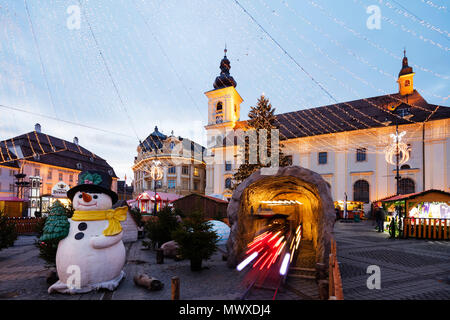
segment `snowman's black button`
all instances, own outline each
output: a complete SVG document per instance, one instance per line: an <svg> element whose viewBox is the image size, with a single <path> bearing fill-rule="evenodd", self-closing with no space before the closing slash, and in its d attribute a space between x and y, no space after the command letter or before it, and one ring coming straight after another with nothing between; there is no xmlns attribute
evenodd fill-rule
<svg viewBox="0 0 450 320"><path fill-rule="evenodd" d="M84 233L82 232L80 232L76 234L75 237L76 240L80 240L84 237Z"/></svg>
<svg viewBox="0 0 450 320"><path fill-rule="evenodd" d="M78 225L78 229L81 231L85 231L87 228L87 224L84 222L83 222Z"/></svg>

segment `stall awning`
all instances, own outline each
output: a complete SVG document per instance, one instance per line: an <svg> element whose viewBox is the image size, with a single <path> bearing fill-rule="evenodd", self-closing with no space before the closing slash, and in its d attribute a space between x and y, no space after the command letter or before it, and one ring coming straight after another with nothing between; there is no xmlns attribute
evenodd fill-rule
<svg viewBox="0 0 450 320"><path fill-rule="evenodd" d="M0 197L0 201L13 202L27 202L28 200L15 197Z"/></svg>
<svg viewBox="0 0 450 320"><path fill-rule="evenodd" d="M373 202L392 202L397 201L408 200L412 199L426 195L430 193L437 193L445 196L449 196L450 198L450 193L441 190L431 189L425 191L407 194L400 195L396 195L390 196Z"/></svg>
<svg viewBox="0 0 450 320"><path fill-rule="evenodd" d="M151 199L150 195L146 192L141 193L138 197L137 200L142 201L149 201Z"/></svg>

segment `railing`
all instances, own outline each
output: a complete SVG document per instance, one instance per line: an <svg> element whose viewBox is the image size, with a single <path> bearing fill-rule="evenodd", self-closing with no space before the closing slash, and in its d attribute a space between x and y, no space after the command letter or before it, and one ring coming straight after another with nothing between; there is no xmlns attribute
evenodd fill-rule
<svg viewBox="0 0 450 320"><path fill-rule="evenodd" d="M11 217L13 218L8 218L8 222L11 223L15 224L16 232L19 234L31 234L36 232L35 229L36 225L40 222L42 218L19 217L18 217Z"/></svg>
<svg viewBox="0 0 450 320"><path fill-rule="evenodd" d="M404 218L403 224L403 238L418 238L429 239L446 240L450 239L450 219L419 218Z"/></svg>
<svg viewBox="0 0 450 320"><path fill-rule="evenodd" d="M337 258L336 249L336 242L333 238L331 241L331 252L329 256L329 300L344 300L342 285L342 281Z"/></svg>

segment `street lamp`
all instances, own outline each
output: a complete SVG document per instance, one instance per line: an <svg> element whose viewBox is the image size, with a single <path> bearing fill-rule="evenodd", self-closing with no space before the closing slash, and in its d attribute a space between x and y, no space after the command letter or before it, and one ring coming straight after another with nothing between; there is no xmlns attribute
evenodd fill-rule
<svg viewBox="0 0 450 320"><path fill-rule="evenodd" d="M157 195L156 191L157 185L157 181L161 180L163 177L163 170L161 166L161 162L158 160L153 160L150 169L150 175L154 183L154 190L155 194L154 199L154 214L156 214L157 208Z"/></svg>
<svg viewBox="0 0 450 320"><path fill-rule="evenodd" d="M404 131L399 134L398 125L398 120L396 116L396 134L389 134L393 141L393 144L387 146L385 150L385 158L388 163L396 166L396 177L395 175L396 183L396 195L400 195L400 180L401 178L399 172L401 165L405 163L409 160L409 150L410 150L408 145L401 141L403 137L407 133ZM406 115L405 116L403 112L401 116L404 120L404 118L409 118L413 115Z"/></svg>
<svg viewBox="0 0 450 320"><path fill-rule="evenodd" d="M395 121L396 130L395 134L390 134L390 136L393 140L393 144L387 146L385 150L385 158L387 162L391 164L396 166L396 195L400 195L400 181L401 179L399 171L400 171L400 166L405 163L409 160L409 153L410 149L408 145L401 141L403 137L406 133L405 131L399 133L399 128L398 118L400 117L403 119L410 119L413 115L408 112L408 109L403 108L399 109L393 106L396 114ZM396 206L396 210L398 214L399 224L399 230L401 233L402 227L402 214L400 206ZM391 225L391 237L395 238L395 217L392 218Z"/></svg>

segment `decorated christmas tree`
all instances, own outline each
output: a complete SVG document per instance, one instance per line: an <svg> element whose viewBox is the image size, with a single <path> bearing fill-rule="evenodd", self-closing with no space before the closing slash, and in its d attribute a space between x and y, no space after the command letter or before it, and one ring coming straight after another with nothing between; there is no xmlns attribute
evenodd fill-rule
<svg viewBox="0 0 450 320"><path fill-rule="evenodd" d="M67 236L69 232L70 225L68 219L68 209L59 201L55 201L49 209L49 214L45 221L45 223L41 232L37 232L42 233L37 244L39 248L40 252L40 257L44 259L48 264L53 265L55 264L56 254L58 246L59 241Z"/></svg>
<svg viewBox="0 0 450 320"><path fill-rule="evenodd" d="M68 235L70 226L67 215L67 210L64 206L60 201L55 201L49 210L49 215L46 220L44 227L42 236L40 237L40 241L46 242L51 241L58 241L64 238Z"/></svg>
<svg viewBox="0 0 450 320"><path fill-rule="evenodd" d="M251 108L248 116L249 118L248 123L249 129L253 129L256 130L257 141L259 141L260 129L267 129L267 155L270 159L271 153L271 130L275 129L279 129L276 125L275 108L273 108L269 100L263 94L258 100L257 105ZM249 139L247 138L244 145L244 160L233 177L235 182L234 188L254 172L263 167L268 167L272 165L271 163L266 164L262 164L259 153L259 145L255 147L257 162L255 163L250 163L250 152ZM278 148L279 156L279 167L288 166L288 160L280 150L284 146L280 143Z"/></svg>

